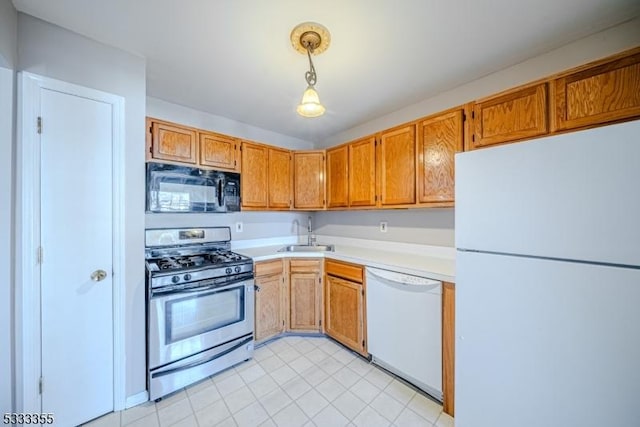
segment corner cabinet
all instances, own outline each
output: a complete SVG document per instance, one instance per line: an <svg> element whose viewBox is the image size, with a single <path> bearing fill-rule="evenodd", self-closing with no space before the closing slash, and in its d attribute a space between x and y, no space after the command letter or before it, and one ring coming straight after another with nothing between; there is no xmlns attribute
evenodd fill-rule
<svg viewBox="0 0 640 427"><path fill-rule="evenodd" d="M325 151L299 151L293 153L294 197L294 209L315 210L322 210L325 206Z"/></svg>
<svg viewBox="0 0 640 427"><path fill-rule="evenodd" d="M285 328L286 285L282 259L255 263L255 282L256 286L255 299L255 341L262 341L284 332Z"/></svg>
<svg viewBox="0 0 640 427"><path fill-rule="evenodd" d="M268 206L270 210L290 210L292 202L292 185L291 152L288 150L268 147Z"/></svg>
<svg viewBox="0 0 640 427"><path fill-rule="evenodd" d="M338 147L330 149L326 151L326 169L327 191L327 209L338 208L346 208L349 204L349 171L348 167L349 159L349 145L343 145Z"/></svg>
<svg viewBox="0 0 640 427"><path fill-rule="evenodd" d="M358 265L325 259L325 284L324 288L325 300L325 330L326 334L355 351L367 357L365 333L366 329L365 320L365 291L363 267Z"/></svg>
<svg viewBox="0 0 640 427"><path fill-rule="evenodd" d="M380 207L390 207L416 204L416 150L415 125L411 124L382 132L378 140L379 160L378 166L380 179Z"/></svg>
<svg viewBox="0 0 640 427"><path fill-rule="evenodd" d="M289 259L289 303L290 301L288 329L292 331L305 332L320 332L322 323L321 319L322 295L321 291L322 285L321 281L322 275L322 259Z"/></svg>
<svg viewBox="0 0 640 427"><path fill-rule="evenodd" d="M463 151L463 109L458 109L424 119L418 123L418 202L425 205L436 206L453 206L454 202L455 160L455 153Z"/></svg>

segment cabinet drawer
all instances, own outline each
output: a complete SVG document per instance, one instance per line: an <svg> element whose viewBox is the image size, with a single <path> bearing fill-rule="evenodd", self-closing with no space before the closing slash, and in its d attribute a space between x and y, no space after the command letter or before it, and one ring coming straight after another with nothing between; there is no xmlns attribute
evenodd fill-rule
<svg viewBox="0 0 640 427"><path fill-rule="evenodd" d="M316 259L307 259L303 260L290 260L290 273L298 273L319 272L321 269L321 261Z"/></svg>
<svg viewBox="0 0 640 427"><path fill-rule="evenodd" d="M325 270L326 274L339 277L359 283L363 283L363 270L362 266L354 265L336 261L332 260L325 260Z"/></svg>
<svg viewBox="0 0 640 427"><path fill-rule="evenodd" d="M270 275L275 274L281 274L283 269L282 266L282 261L279 259L277 260L261 262L255 264L255 276L257 277Z"/></svg>

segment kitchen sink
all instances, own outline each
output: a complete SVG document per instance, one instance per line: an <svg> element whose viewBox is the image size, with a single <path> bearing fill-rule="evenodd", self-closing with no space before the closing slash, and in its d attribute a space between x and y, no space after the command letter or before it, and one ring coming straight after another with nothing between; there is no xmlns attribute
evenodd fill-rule
<svg viewBox="0 0 640 427"><path fill-rule="evenodd" d="M288 245L278 250L278 252L334 252L334 245Z"/></svg>

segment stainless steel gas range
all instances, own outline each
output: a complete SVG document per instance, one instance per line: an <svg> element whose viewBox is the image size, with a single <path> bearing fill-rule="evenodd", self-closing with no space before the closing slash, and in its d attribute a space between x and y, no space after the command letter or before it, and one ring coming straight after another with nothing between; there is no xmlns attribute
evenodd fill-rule
<svg viewBox="0 0 640 427"><path fill-rule="evenodd" d="M230 251L231 232L229 226L192 229L146 229L147 307L147 350L148 384L150 399L154 400L252 357L254 332L254 287L253 264L250 258Z"/></svg>

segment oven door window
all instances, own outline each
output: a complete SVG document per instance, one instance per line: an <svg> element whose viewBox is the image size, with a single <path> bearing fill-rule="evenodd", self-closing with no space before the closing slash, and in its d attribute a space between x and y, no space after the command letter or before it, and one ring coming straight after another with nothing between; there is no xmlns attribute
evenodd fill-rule
<svg viewBox="0 0 640 427"><path fill-rule="evenodd" d="M244 321L245 317L244 301L245 297L245 286L240 286L231 289L201 293L187 297L166 301L166 345L211 331L225 327L232 324Z"/></svg>

